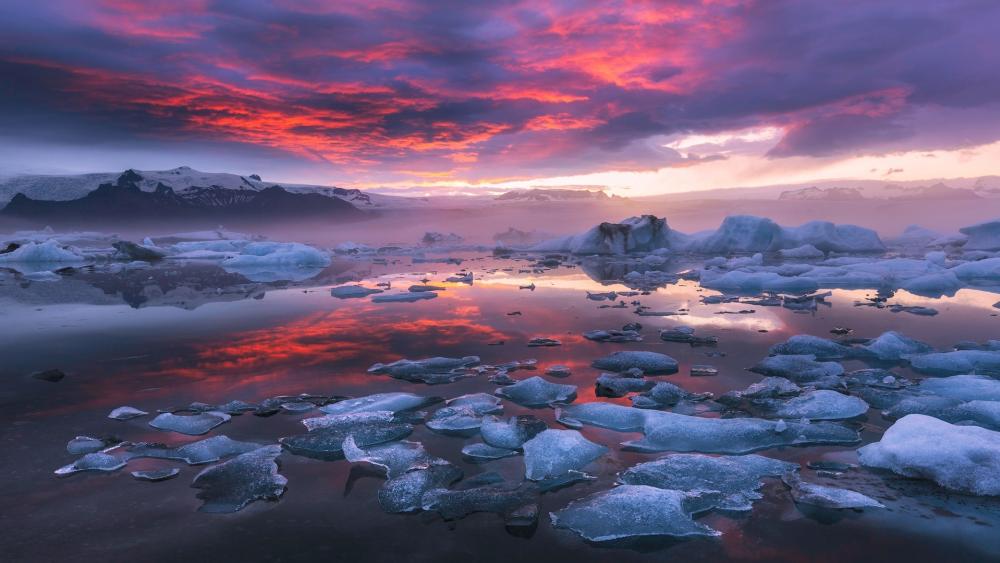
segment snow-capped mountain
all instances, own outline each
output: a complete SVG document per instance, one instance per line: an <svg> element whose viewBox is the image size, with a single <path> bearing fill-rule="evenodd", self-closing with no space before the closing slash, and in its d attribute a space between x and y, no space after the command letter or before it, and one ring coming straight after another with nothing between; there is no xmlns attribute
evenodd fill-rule
<svg viewBox="0 0 1000 563"><path fill-rule="evenodd" d="M380 209L407 208L420 205L420 199L370 193L359 190L325 186L281 183L263 180L256 174L242 176L237 174L204 172L183 166L171 170L157 171L129 170L137 176L135 183L141 191L153 193L161 185L172 189L175 194L198 204L227 206L251 198L253 193L278 186L288 192L298 194L318 194L346 201L361 209ZM74 175L22 175L0 180L0 205L5 205L19 193L33 200L54 201L65 201L79 199L94 191L102 184L115 183L123 172L111 172Z"/></svg>
<svg viewBox="0 0 1000 563"><path fill-rule="evenodd" d="M560 201L569 202L592 201L606 201L611 199L606 193L600 190L556 189L548 189L534 188L536 189L516 190L510 191L493 198L499 202L543 202Z"/></svg>

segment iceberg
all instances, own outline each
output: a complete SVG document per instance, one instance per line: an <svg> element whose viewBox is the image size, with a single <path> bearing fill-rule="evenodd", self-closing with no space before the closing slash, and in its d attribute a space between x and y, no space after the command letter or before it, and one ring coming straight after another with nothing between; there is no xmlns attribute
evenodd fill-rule
<svg viewBox="0 0 1000 563"><path fill-rule="evenodd" d="M368 288L360 285L346 285L331 288L331 296L340 299L362 298L373 294L382 293L384 290Z"/></svg>
<svg viewBox="0 0 1000 563"><path fill-rule="evenodd" d="M781 377L800 384L831 383L836 386L838 377L844 374L844 369L838 362L818 362L813 354L806 355L787 355L771 356L767 358L750 368L750 371L766 376Z"/></svg>
<svg viewBox="0 0 1000 563"><path fill-rule="evenodd" d="M40 243L28 242L20 246L13 251L0 254L0 264L43 263L76 263L86 261L86 257L76 248L64 246L54 239L50 239Z"/></svg>
<svg viewBox="0 0 1000 563"><path fill-rule="evenodd" d="M841 420L857 417L866 414L870 406L861 399L830 390L816 390L785 400L769 400L777 403L771 414L776 417L812 420Z"/></svg>
<svg viewBox="0 0 1000 563"><path fill-rule="evenodd" d="M634 252L647 252L670 247L687 237L671 230L665 220L651 215L643 215L625 219L618 223L605 222L581 234L549 240L532 246L529 250L537 252L567 252L577 254L624 254Z"/></svg>
<svg viewBox="0 0 1000 563"><path fill-rule="evenodd" d="M547 406L558 403L565 403L572 402L576 397L577 388L575 385L559 384L552 383L538 376L534 376L511 385L497 389L495 394L521 405L529 407L538 407Z"/></svg>
<svg viewBox="0 0 1000 563"><path fill-rule="evenodd" d="M769 355L813 355L818 360L833 360L847 358L854 354L852 348L827 339L805 334L792 336L784 342L772 346L769 351Z"/></svg>
<svg viewBox="0 0 1000 563"><path fill-rule="evenodd" d="M951 491L976 495L1000 495L1000 432L972 426L957 426L931 417L912 413L895 422L883 435L880 441L858 449L860 463L864 466L885 469L907 477L928 479Z"/></svg>
<svg viewBox="0 0 1000 563"><path fill-rule="evenodd" d="M676 360L664 354L650 351L619 351L594 361L591 365L596 368L620 373L635 368L646 374L670 374L678 372L678 364Z"/></svg>
<svg viewBox="0 0 1000 563"><path fill-rule="evenodd" d="M968 237L968 239L963 248L966 250L1000 250L1000 219L997 219L958 229L960 232Z"/></svg>
<svg viewBox="0 0 1000 563"><path fill-rule="evenodd" d="M907 337L896 331L887 331L875 339L865 344L863 348L878 360L887 361L899 361L910 355L930 353L934 351L930 345Z"/></svg>
<svg viewBox="0 0 1000 563"><path fill-rule="evenodd" d="M987 374L1000 374L1000 351L984 350L954 350L956 351L913 355L907 357L912 368L917 371L934 375L951 375L976 373Z"/></svg>
<svg viewBox="0 0 1000 563"><path fill-rule="evenodd" d="M595 460L607 453L607 448L588 440L575 430L565 430L547 429L523 444L525 467L525 477L530 480L537 481L561 476L571 471L579 471Z"/></svg>
<svg viewBox="0 0 1000 563"><path fill-rule="evenodd" d="M988 401L1000 401L1000 380L983 375L958 375L949 377L923 379L916 388L921 392L929 393L937 396L965 401L981 400Z"/></svg>
<svg viewBox="0 0 1000 563"><path fill-rule="evenodd" d="M301 243L261 242L253 242L242 247L239 254L222 260L222 266L232 268L237 268L264 266L327 267L330 263L330 258L328 254L313 247Z"/></svg>
<svg viewBox="0 0 1000 563"><path fill-rule="evenodd" d="M739 511L751 511L753 501L763 498L759 491L763 484L762 479L766 477L776 478L797 470L799 465L752 454L741 456L711 456L699 454L672 454L657 460L639 464L623 472L617 482L627 485L644 485L662 489L693 492L699 491L719 496L717 501L713 501L714 507L722 510Z"/></svg>
<svg viewBox="0 0 1000 563"><path fill-rule="evenodd" d="M550 514L553 527L570 529L589 541L600 542L647 536L670 536L677 537L700 536L717 536L721 533L692 519L693 507L697 507L698 503L692 502L694 495L674 490L668 490L642 485L622 485L609 490L596 493L571 503L563 509Z"/></svg>
<svg viewBox="0 0 1000 563"><path fill-rule="evenodd" d="M287 479L278 472L277 458L281 453L281 447L271 444L240 455L232 459L204 469L195 478L191 486L202 490L196 496L205 502L198 510L204 512L225 513L238 511L256 500L277 501L285 490Z"/></svg>

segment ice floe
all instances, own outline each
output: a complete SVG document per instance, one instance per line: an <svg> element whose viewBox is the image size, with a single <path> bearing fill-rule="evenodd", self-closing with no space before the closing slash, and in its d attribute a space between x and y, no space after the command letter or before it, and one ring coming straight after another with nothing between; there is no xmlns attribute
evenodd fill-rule
<svg viewBox="0 0 1000 563"><path fill-rule="evenodd" d="M329 415L337 415L355 413L387 411L393 413L397 413L419 409L442 401L441 397L427 397L405 392L393 392L374 394L358 398L348 399L320 407L321 411Z"/></svg>
<svg viewBox="0 0 1000 563"><path fill-rule="evenodd" d="M149 422L149 425L160 430L169 431L190 435L201 435L230 420L231 416L221 412L206 412L193 415L180 416L170 413L162 413Z"/></svg>
<svg viewBox="0 0 1000 563"><path fill-rule="evenodd" d="M886 508L883 504L872 498L858 492L846 489L826 486L805 482L795 472L784 475L783 480L790 489L792 498L796 503L824 508L839 509Z"/></svg>
<svg viewBox="0 0 1000 563"><path fill-rule="evenodd" d="M759 491L763 484L762 479L766 477L776 478L798 469L799 465L752 454L741 456L712 456L697 454L671 454L657 460L639 464L623 472L618 479L620 483L628 485L645 485L662 489L692 492L699 491L718 495L718 500L713 501L714 507L722 510L741 511L751 510L753 501L763 498Z"/></svg>
<svg viewBox="0 0 1000 563"><path fill-rule="evenodd" d="M523 444L526 479L537 481L561 476L571 471L580 471L592 462L607 453L607 448L588 440L575 430L567 430L547 429Z"/></svg>
<svg viewBox="0 0 1000 563"><path fill-rule="evenodd" d="M577 387L573 385L552 383L538 376L534 376L511 385L497 389L495 394L521 405L529 407L538 407L570 402L576 398Z"/></svg>
<svg viewBox="0 0 1000 563"><path fill-rule="evenodd" d="M282 451L278 445L269 445L237 456L229 460L205 469L196 476L191 486L200 490L197 497L205 502L198 511L218 513L237 512L256 500L277 501L285 490L287 479L278 472L279 468L276 460Z"/></svg>
<svg viewBox="0 0 1000 563"><path fill-rule="evenodd" d="M197 465L215 462L227 457L245 453L260 448L261 444L250 442L237 441L223 435L219 435L182 445L178 447L172 447L161 444L151 443L139 443L128 446L126 450L129 459L142 458L152 458L182 461L190 465Z"/></svg>
<svg viewBox="0 0 1000 563"><path fill-rule="evenodd" d="M505 421L495 416L484 416L480 430L484 442L493 447L511 450L519 450L525 442L533 438L547 428L545 422L532 415L515 415Z"/></svg>
<svg viewBox="0 0 1000 563"><path fill-rule="evenodd" d="M336 298L341 299L362 298L374 294L382 293L384 291L380 289L369 288L359 285L346 285L331 288L331 295Z"/></svg>
<svg viewBox="0 0 1000 563"><path fill-rule="evenodd" d="M674 490L668 490L642 485L622 485L609 490L596 493L571 503L566 507L550 514L553 527L570 529L588 541L601 542L647 536L670 536L677 537L700 536L717 536L721 533L692 519L693 506L700 507L694 495Z"/></svg>
<svg viewBox="0 0 1000 563"><path fill-rule="evenodd" d="M1000 495L1000 432L974 427L953 425L929 416L913 414L899 419L886 431L878 442L863 447L858 450L859 460L863 466L885 469L907 477L928 479L949 490L976 495Z"/></svg>
<svg viewBox="0 0 1000 563"><path fill-rule="evenodd" d="M426 493L432 490L442 489L462 478L463 474L462 470L450 464L433 465L425 469L408 472L399 477L386 481L380 489L378 495L379 502L384 511L390 513L402 513L419 511L423 509L423 500Z"/></svg>
<svg viewBox="0 0 1000 563"><path fill-rule="evenodd" d="M373 446L367 449L362 449L356 445L353 436L349 436L344 440L343 449L345 459L352 463L366 463L381 468L389 479L393 479L413 470L426 469L434 465L443 465L448 463L444 460L428 454L422 444L416 442L402 441Z"/></svg>
<svg viewBox="0 0 1000 563"><path fill-rule="evenodd" d="M678 372L678 362L671 357L661 353L646 351L618 351L592 362L593 367L610 371L621 372L635 368L640 369L644 373L653 375L658 374L669 374Z"/></svg>
<svg viewBox="0 0 1000 563"><path fill-rule="evenodd" d="M430 384L450 383L460 378L471 375L465 368L478 364L481 359L477 356L467 356L462 358L435 357L416 360L402 359L388 364L376 363L369 368L368 372L374 374L385 374L397 379Z"/></svg>

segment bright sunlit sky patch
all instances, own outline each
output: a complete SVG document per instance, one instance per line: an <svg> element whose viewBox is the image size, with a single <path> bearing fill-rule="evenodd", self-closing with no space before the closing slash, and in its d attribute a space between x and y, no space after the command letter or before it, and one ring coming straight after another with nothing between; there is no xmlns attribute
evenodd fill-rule
<svg viewBox="0 0 1000 563"><path fill-rule="evenodd" d="M837 178L908 180L997 174L1000 133L1000 3L978 0L925 1L727 0L623 0L590 3L513 0L504 2L276 0L177 0L169 3L128 0L11 1L0 4L0 174L162 169L185 165L204 170L260 175L273 180L389 189L407 193L470 192L533 186L603 186L620 195L644 195L720 187L760 185Z"/></svg>

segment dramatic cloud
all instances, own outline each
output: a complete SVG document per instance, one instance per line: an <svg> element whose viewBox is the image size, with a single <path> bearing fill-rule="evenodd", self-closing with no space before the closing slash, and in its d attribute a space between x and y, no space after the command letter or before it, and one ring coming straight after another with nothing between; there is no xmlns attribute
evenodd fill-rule
<svg viewBox="0 0 1000 563"><path fill-rule="evenodd" d="M392 182L426 179L493 181L607 171L636 171L695 166L728 158L725 148L770 139L768 159L876 154L892 151L949 149L1000 140L1000 40L1000 3L987 0L910 1L692 0L625 0L592 3L509 0L494 2L390 0L176 0L168 3L133 0L54 0L0 3L0 144L47 143L120 146L194 159L208 146L223 162L245 162L250 155L316 169L345 180ZM733 131L767 131L769 136L731 137Z"/></svg>

